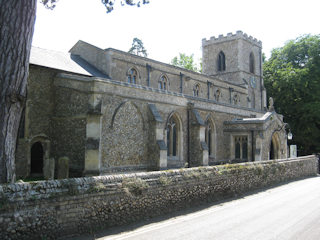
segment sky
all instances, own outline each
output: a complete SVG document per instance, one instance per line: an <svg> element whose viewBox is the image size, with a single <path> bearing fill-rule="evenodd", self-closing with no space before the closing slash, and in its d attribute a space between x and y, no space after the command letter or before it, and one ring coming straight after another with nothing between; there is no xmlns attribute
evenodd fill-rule
<svg viewBox="0 0 320 240"><path fill-rule="evenodd" d="M54 10L48 10L38 0L37 15L32 46L64 52L68 52L79 39L103 49L111 47L127 52L131 46L133 38L137 37L142 41L148 53L148 57L168 64L178 53L194 54L195 60L199 61L201 57L201 44L203 38L217 37L221 34L226 35L230 32L235 33L238 29L262 41L264 54L269 57L272 49L283 46L286 41L296 38L304 34L320 34L320 0L314 0L194 0L150 0L149 4L139 7L121 6L119 0L117 0L113 11L107 14L104 6L100 0L59 0Z"/></svg>

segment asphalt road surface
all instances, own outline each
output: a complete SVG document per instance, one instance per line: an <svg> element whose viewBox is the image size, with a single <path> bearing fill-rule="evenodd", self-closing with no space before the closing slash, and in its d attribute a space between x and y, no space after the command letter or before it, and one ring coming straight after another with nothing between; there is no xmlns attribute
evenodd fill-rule
<svg viewBox="0 0 320 240"><path fill-rule="evenodd" d="M262 239L297 240L320 240L320 178L319 176L290 183L240 198L209 206L194 212L180 212L179 216L172 217L158 222L146 223L142 226L138 226L131 228L132 230L117 228L116 233L108 232L102 233L94 237L82 238L80 239L121 240L119 239L142 240L178 239L189 240L209 239L224 240L258 240Z"/></svg>

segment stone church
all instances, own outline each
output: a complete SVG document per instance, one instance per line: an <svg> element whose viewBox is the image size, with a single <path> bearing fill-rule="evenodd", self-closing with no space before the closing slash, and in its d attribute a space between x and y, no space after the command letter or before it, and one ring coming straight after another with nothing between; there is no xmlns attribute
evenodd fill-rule
<svg viewBox="0 0 320 240"><path fill-rule="evenodd" d="M152 170L211 165L232 162L257 161L287 157L287 146L285 126L282 116L274 111L272 104L267 109L266 94L262 74L262 42L238 30L238 32L202 40L203 72L199 73L114 49L101 49L83 41L78 41L68 53L63 53L32 47L26 105L20 125L16 156L16 170L17 178L47 173L47 168L57 167L58 159L62 157L68 157L69 176L79 176L98 175L117 172Z"/></svg>

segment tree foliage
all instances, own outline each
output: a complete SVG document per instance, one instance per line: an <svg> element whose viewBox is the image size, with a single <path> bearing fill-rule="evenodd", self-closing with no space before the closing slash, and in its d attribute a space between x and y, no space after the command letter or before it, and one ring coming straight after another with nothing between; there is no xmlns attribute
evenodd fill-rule
<svg viewBox="0 0 320 240"><path fill-rule="evenodd" d="M148 4L149 2L148 0L144 0L141 2L140 0L121 0L120 2L122 6L126 4L131 6L135 6L140 7L142 2L143 5L144 4ZM101 0L102 2L105 6L107 10L107 14L108 13L112 11L113 11L115 2L117 1L115 0Z"/></svg>
<svg viewBox="0 0 320 240"><path fill-rule="evenodd" d="M264 63L264 74L265 86L269 95L273 97L275 102L274 104L277 111L284 115L284 120L290 124L294 137L293 143L298 145L299 154L302 155L320 152L320 35L304 35L294 40L288 41L283 48L273 49L270 59Z"/></svg>
<svg viewBox="0 0 320 240"><path fill-rule="evenodd" d="M126 4L127 5L131 6L135 6L140 7L142 3L143 4L148 4L149 2L149 0L141 0L143 1L137 0L121 0L120 2L122 6ZM101 0L102 4L106 7L107 11L107 13L109 13L114 10L114 7L116 0ZM40 0L41 2L46 8L51 9L51 10L55 8L56 4L59 0Z"/></svg>
<svg viewBox="0 0 320 240"><path fill-rule="evenodd" d="M194 60L194 56L193 54L189 56L183 53L179 53L179 57L175 57L171 60L171 64L175 66L181 67L189 70L197 72L201 72L202 68L201 63L199 68Z"/></svg>
<svg viewBox="0 0 320 240"><path fill-rule="evenodd" d="M147 57L147 51L144 47L143 43L140 39L136 38L134 38L132 44L132 45L128 52L132 54L134 54L140 56Z"/></svg>

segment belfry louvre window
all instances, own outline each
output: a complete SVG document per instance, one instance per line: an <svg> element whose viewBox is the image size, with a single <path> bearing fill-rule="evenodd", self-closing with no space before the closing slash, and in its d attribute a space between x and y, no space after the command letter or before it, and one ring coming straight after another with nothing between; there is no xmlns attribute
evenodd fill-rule
<svg viewBox="0 0 320 240"><path fill-rule="evenodd" d="M254 56L252 52L251 51L249 58L249 66L250 70L249 68L250 72L250 73L254 73Z"/></svg>
<svg viewBox="0 0 320 240"><path fill-rule="evenodd" d="M128 76L128 83L136 84L137 78L138 75L136 70L133 68L132 67L129 71Z"/></svg>
<svg viewBox="0 0 320 240"><path fill-rule="evenodd" d="M218 71L225 71L226 69L225 58L225 54L221 51L218 56L218 61L217 63L218 67Z"/></svg>
<svg viewBox="0 0 320 240"><path fill-rule="evenodd" d="M168 80L166 76L164 75L163 74L160 78L159 83L159 89L166 90L168 90Z"/></svg>
<svg viewBox="0 0 320 240"><path fill-rule="evenodd" d="M248 159L248 137L246 136L237 136L234 138L235 144L235 159L246 160Z"/></svg>

